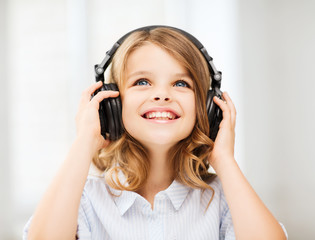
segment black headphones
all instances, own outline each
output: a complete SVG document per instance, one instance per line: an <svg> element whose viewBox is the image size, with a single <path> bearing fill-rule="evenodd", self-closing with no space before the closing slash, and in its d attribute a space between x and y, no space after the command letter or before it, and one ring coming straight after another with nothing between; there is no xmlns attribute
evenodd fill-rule
<svg viewBox="0 0 315 240"><path fill-rule="evenodd" d="M209 137L214 141L217 135L222 117L222 110L213 102L213 98L216 96L222 99L222 93L220 89L222 76L221 72L216 70L211 55L210 57L203 45L192 35L180 29L168 26L158 25L154 25L152 26L148 26L136 29L127 33L116 42L110 50L106 52L106 56L101 63L95 66L96 81L101 81L104 83L104 73L111 62L114 54L119 47L130 34L137 31L149 31L156 28L161 27L172 29L177 31L189 39L200 51L206 60L208 65L212 81L211 85L211 89L209 89L207 95L206 106L210 130ZM101 128L101 133L104 138L112 140L118 140L124 131L122 119L122 106L120 96L115 98L104 99L100 104L99 112ZM113 90L118 91L118 88L116 84L111 83L109 84L104 84L101 88L95 92L95 94L99 91Z"/></svg>

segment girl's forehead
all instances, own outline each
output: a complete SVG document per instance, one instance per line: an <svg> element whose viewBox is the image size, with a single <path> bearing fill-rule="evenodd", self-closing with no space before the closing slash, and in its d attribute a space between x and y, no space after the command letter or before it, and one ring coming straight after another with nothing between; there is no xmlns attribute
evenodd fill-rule
<svg viewBox="0 0 315 240"><path fill-rule="evenodd" d="M153 43L147 43L131 51L127 57L125 63L125 68L126 72L132 72L136 70L146 71L151 70L157 69L160 71L170 71L174 68L174 71L179 71L182 73L187 73L187 70L181 61L174 57L175 56L165 49Z"/></svg>
<svg viewBox="0 0 315 240"><path fill-rule="evenodd" d="M137 77L146 77L150 78L159 77L170 77L173 79L187 79L191 85L194 85L194 80L189 70L184 66L182 62L177 59L168 51L156 44L148 42L138 47L132 51L128 55L125 60L124 68L123 73L121 80L121 87L125 87L127 82Z"/></svg>

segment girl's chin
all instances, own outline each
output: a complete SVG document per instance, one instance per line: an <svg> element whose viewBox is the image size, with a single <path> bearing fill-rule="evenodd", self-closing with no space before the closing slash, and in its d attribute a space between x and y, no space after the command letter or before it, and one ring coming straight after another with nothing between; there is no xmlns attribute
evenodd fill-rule
<svg viewBox="0 0 315 240"><path fill-rule="evenodd" d="M185 129L165 128L156 128L154 129L150 128L149 130L144 127L142 130L138 129L130 129L129 134L138 141L144 146L148 149L156 150L163 149L169 149L180 141L186 138L190 133L189 129Z"/></svg>
<svg viewBox="0 0 315 240"><path fill-rule="evenodd" d="M167 150L174 146L176 144L181 140L184 138L178 139L173 139L169 136L155 136L155 138L134 138L136 139L144 146L149 150L160 151L164 150L163 149Z"/></svg>

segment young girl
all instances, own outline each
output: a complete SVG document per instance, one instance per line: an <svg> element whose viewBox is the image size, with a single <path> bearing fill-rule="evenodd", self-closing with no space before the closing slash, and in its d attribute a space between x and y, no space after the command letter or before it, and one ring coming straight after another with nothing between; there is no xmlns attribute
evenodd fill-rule
<svg viewBox="0 0 315 240"><path fill-rule="evenodd" d="M118 85L119 91L101 91L91 97L102 85L100 81L92 85L83 92L76 120L77 126L77 136L61 168L43 197L34 215L25 228L24 239L94 239L251 239L287 239L284 230L255 193L240 170L234 158L234 133L236 113L234 105L227 93L223 93L223 101L215 96L214 101L224 113L218 134L214 143L209 137L209 125L206 110L207 91L210 87L210 75L208 65L203 55L193 42L179 31L168 27L156 27L146 30L133 32L125 39L114 55L111 65L109 81ZM124 131L119 139L114 141L105 140L101 134L99 115L99 105L105 98L117 98L119 94L121 99ZM210 164L217 174L208 173ZM94 167L94 172L90 168L91 162Z"/></svg>

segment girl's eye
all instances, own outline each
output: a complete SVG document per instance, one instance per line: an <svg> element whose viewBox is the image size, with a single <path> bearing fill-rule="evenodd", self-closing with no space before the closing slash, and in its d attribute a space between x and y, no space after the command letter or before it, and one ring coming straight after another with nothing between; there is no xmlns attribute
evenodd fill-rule
<svg viewBox="0 0 315 240"><path fill-rule="evenodd" d="M141 86L145 85L149 85L149 84L148 80L144 79L140 79L138 80L133 84L136 85Z"/></svg>
<svg viewBox="0 0 315 240"><path fill-rule="evenodd" d="M184 80L181 80L177 81L174 85L174 86L179 87L186 87L190 88L189 84L185 81Z"/></svg>

